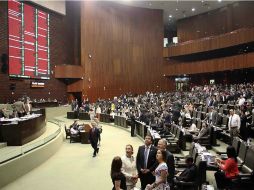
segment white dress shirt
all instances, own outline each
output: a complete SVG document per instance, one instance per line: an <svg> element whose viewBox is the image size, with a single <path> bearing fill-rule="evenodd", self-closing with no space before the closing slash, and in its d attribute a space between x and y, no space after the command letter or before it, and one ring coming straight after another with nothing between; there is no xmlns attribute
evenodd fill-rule
<svg viewBox="0 0 254 190"><path fill-rule="evenodd" d="M126 179L126 185L134 185L133 181L131 179L132 176L136 176L137 175L136 160L134 156L131 156L130 158L125 155L124 156L123 155L121 159L122 161L122 173L125 175Z"/></svg>
<svg viewBox="0 0 254 190"><path fill-rule="evenodd" d="M240 116L236 114L234 114L230 116L229 119L228 126L230 131L231 127L237 127L239 130L240 128L241 123Z"/></svg>
<svg viewBox="0 0 254 190"><path fill-rule="evenodd" d="M238 105L240 106L244 104L245 100L245 98L240 98L239 101Z"/></svg>
<svg viewBox="0 0 254 190"><path fill-rule="evenodd" d="M74 134L75 135L79 133L80 132L72 127L70 130L71 134Z"/></svg>

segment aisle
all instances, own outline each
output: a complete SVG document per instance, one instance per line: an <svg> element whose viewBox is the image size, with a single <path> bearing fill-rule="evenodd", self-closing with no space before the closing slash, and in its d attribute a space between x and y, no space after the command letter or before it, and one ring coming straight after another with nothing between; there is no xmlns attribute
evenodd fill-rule
<svg viewBox="0 0 254 190"><path fill-rule="evenodd" d="M110 166L113 157L117 155L121 156L125 153L125 144L132 144L134 147L135 154L136 154L138 146L143 143L137 138L131 138L129 133L127 131L108 125L103 125L102 141L99 153L97 157L93 158L92 155L93 152L91 146L78 143L69 144L69 140L65 140L59 151L43 164L27 174L10 184L4 187L3 190L20 190L24 189L29 190L54 190L58 189L65 190L78 190L82 189L87 190L108 190L112 189L112 183L110 177Z"/></svg>

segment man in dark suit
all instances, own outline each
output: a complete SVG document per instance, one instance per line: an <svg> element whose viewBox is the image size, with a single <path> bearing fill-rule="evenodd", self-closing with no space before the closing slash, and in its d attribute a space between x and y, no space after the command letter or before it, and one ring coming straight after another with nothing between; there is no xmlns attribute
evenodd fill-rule
<svg viewBox="0 0 254 190"><path fill-rule="evenodd" d="M134 137L135 135L135 123L136 123L135 119L135 115L133 114L135 114L133 110L130 116L130 120L131 130L131 137Z"/></svg>
<svg viewBox="0 0 254 190"><path fill-rule="evenodd" d="M177 174L175 179L174 180L175 184L178 185L179 183L179 181L188 182L194 182L196 177L197 177L197 168L195 164L193 162L193 158L191 157L190 157L186 158L186 160L187 168L182 172Z"/></svg>
<svg viewBox="0 0 254 190"><path fill-rule="evenodd" d="M167 180L170 186L174 185L173 184L173 180L175 172L175 167L174 163L175 163L173 154L169 151L166 149L167 145L167 140L165 139L160 139L158 142L158 148L159 150L163 150L166 151L167 154L166 159L166 163L168 167L168 173Z"/></svg>
<svg viewBox="0 0 254 190"><path fill-rule="evenodd" d="M99 151L99 148L97 147L99 138L100 136L100 132L98 128L97 129L97 124L94 122L91 123L92 127L92 128L89 133L89 138L91 145L94 150L93 156L94 158Z"/></svg>
<svg viewBox="0 0 254 190"><path fill-rule="evenodd" d="M147 184L152 184L155 180L155 178L152 173L154 170L156 163L156 158L157 150L152 144L153 141L152 136L148 135L146 135L145 140L145 145L139 147L136 160L136 164L139 175L140 180L141 182L141 186L142 190L144 190L145 189Z"/></svg>

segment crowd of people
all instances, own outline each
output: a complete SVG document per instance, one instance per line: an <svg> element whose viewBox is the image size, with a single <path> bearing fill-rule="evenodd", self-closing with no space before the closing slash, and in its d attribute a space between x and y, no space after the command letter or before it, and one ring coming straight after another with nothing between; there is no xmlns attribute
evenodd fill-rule
<svg viewBox="0 0 254 190"><path fill-rule="evenodd" d="M194 163L192 157L187 157L186 160L187 167L184 171L180 172L175 176L175 160L173 154L166 149L167 145L166 139L160 139L156 148L153 144L153 139L151 135L146 135L144 145L140 146L136 156L133 155L133 149L132 145L128 144L125 148L126 154L121 157L118 156L114 157L111 166L111 176L113 184L114 185L113 190L135 190L138 179L140 179L141 185L141 190L168 190L175 185L177 188L178 181L183 181L187 182L195 180L195 177L197 177L197 169Z"/></svg>
<svg viewBox="0 0 254 190"><path fill-rule="evenodd" d="M254 114L254 83L248 83L246 84L217 85L193 86L189 92L166 92L156 93L148 92L142 95L126 94L112 100L103 100L99 99L96 103L90 103L87 98L79 107L77 100L72 102L72 109L75 111L82 111L89 112L92 119L101 113L109 114L113 117L119 115L128 118L129 125L134 126L136 121L140 121L163 133L167 133L171 124L174 123L180 126L186 125L186 121L191 122L193 111L197 109L196 105L202 105L208 108L208 112L203 120L201 130L197 129L194 123L190 123L187 129L188 132L193 133L192 140L196 142L198 139L208 135L208 125L216 123L219 115L218 111L222 104L232 106L228 113L228 127L231 137L239 136L246 140L252 134L246 131L246 123L251 123L253 112ZM133 189L139 178L142 190L159 189L169 189L173 184L176 185L178 180L191 181L195 179L197 170L192 157L186 159L187 168L179 174L175 175L174 167L174 155L167 150L167 139L160 139L156 148L153 144L152 137L148 135L145 138L145 145L139 147L136 157L133 154L133 147L130 145L126 145L126 154L122 157L117 156L113 159L111 167L111 176L114 187L113 189ZM225 182L238 174L235 164L235 154L229 147L227 151L229 160L225 162L217 159L217 163L223 172L217 172L214 177L218 183ZM135 129L132 128L131 136L134 136ZM95 146L94 151L98 151Z"/></svg>

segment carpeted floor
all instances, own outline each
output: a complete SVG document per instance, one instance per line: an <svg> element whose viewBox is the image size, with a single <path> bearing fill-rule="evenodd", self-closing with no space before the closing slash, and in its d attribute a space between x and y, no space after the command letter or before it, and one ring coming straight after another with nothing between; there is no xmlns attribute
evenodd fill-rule
<svg viewBox="0 0 254 190"><path fill-rule="evenodd" d="M125 152L125 144L132 144L136 153L139 145L144 144L136 137L132 138L128 132L119 128L107 125L103 125L102 140L99 153L97 157L93 158L92 155L93 152L91 146L87 144L74 143L70 144L68 139L65 141L59 150L50 159L27 174L10 184L4 187L3 190L52 190L60 189L58 190L78 190L82 189L87 190L108 190L112 189L112 183L110 177L110 170L111 162L114 156L122 156ZM62 118L68 126L72 121Z"/></svg>

